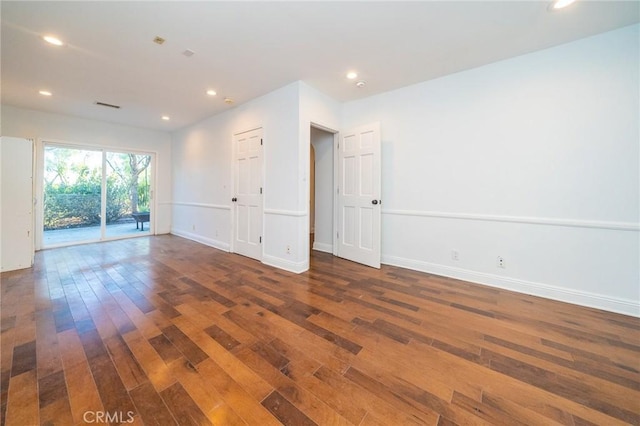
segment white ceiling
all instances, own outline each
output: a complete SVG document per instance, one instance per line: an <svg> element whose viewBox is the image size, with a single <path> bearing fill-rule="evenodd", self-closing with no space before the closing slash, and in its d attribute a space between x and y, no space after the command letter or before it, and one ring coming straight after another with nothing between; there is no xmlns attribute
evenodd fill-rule
<svg viewBox="0 0 640 426"><path fill-rule="evenodd" d="M561 11L547 12L548 2L535 1L291 2L140 1L136 2L1 1L1 92L3 104L60 113L170 132L232 107L222 102L226 95L235 100L234 106L300 79L340 101L353 100L640 22L639 1L581 1ZM357 70L368 85L361 89L345 78L347 70ZM40 37L46 34L55 34L68 44L63 47L48 46ZM120 105L120 111L97 106L97 101ZM209 87L219 91L215 99L204 94ZM54 92L48 99L37 93L43 88ZM151 42L156 35L167 39L161 46ZM196 54L188 58L181 53L190 48ZM169 115L172 119L166 123L159 117Z"/></svg>

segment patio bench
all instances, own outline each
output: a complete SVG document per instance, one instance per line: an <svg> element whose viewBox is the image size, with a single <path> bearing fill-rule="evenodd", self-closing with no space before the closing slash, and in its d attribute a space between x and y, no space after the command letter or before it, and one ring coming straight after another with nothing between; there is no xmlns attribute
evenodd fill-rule
<svg viewBox="0 0 640 426"><path fill-rule="evenodd" d="M136 221L136 229L141 229L139 230L144 231L144 222L149 222L150 220L150 212L139 212L135 213L130 214Z"/></svg>

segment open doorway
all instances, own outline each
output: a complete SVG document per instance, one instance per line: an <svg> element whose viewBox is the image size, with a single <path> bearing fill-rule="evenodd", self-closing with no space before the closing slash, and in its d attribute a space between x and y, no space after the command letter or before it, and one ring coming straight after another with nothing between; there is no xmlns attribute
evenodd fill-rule
<svg viewBox="0 0 640 426"><path fill-rule="evenodd" d="M310 250L334 253L334 225L335 221L334 200L334 141L335 133L318 127L311 126L310 137L310 211L309 217L310 243Z"/></svg>
<svg viewBox="0 0 640 426"><path fill-rule="evenodd" d="M309 230L314 233L308 237L313 241L310 252L314 250L327 252L339 257L380 269L381 249L381 152L380 123L375 122L339 132L312 125L310 131L310 159L313 147L314 162L310 167L309 209L313 211L309 214Z"/></svg>

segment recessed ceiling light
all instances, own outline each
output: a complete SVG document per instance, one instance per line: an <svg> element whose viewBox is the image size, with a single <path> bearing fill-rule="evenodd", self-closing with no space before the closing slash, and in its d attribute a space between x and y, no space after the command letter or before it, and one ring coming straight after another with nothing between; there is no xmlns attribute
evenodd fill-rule
<svg viewBox="0 0 640 426"><path fill-rule="evenodd" d="M577 0L554 0L551 6L551 9L554 10L562 9L570 5L576 1Z"/></svg>
<svg viewBox="0 0 640 426"><path fill-rule="evenodd" d="M170 117L165 115L166 116L162 116L161 119L165 121L169 121L170 119Z"/></svg>
<svg viewBox="0 0 640 426"><path fill-rule="evenodd" d="M214 90L210 89L206 91L206 94L210 96L216 96L217 94L218 93Z"/></svg>
<svg viewBox="0 0 640 426"><path fill-rule="evenodd" d="M64 43L59 39L53 36L43 36L43 40L44 40L49 43L56 46L62 46Z"/></svg>
<svg viewBox="0 0 640 426"><path fill-rule="evenodd" d="M232 104L234 102L233 99L229 98L230 97L225 97L224 102L227 104Z"/></svg>
<svg viewBox="0 0 640 426"><path fill-rule="evenodd" d="M52 96L52 93L50 91L44 90L40 90L39 93L40 95L47 96Z"/></svg>
<svg viewBox="0 0 640 426"><path fill-rule="evenodd" d="M350 72L348 72L346 76L347 78L352 80L358 77L358 74L356 72L352 71Z"/></svg>
<svg viewBox="0 0 640 426"><path fill-rule="evenodd" d="M366 82L361 80L362 81L358 81L356 84L357 87L360 88L364 87L366 84Z"/></svg>
<svg viewBox="0 0 640 426"><path fill-rule="evenodd" d="M155 36L157 37L154 37L153 42L159 45L162 45L165 41L165 39L159 36Z"/></svg>

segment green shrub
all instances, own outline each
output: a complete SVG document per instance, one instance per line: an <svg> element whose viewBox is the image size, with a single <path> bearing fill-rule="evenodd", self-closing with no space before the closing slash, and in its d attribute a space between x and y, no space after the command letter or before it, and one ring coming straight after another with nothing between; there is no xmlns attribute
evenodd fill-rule
<svg viewBox="0 0 640 426"><path fill-rule="evenodd" d="M100 224L101 214L100 210L101 200L100 184L95 182L81 182L74 185L46 185L44 193L44 229L48 230L96 225ZM131 213L127 189L126 185L119 185L115 179L107 179L107 198L106 223L112 223Z"/></svg>

